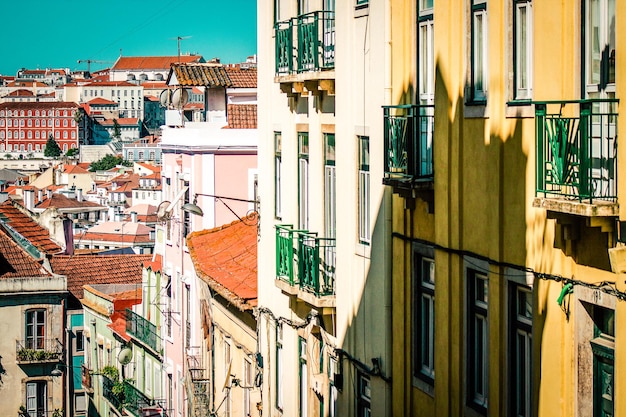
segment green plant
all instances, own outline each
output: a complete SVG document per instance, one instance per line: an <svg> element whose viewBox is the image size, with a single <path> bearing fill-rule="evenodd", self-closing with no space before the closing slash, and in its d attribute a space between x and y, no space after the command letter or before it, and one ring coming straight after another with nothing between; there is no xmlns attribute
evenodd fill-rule
<svg viewBox="0 0 626 417"><path fill-rule="evenodd" d="M102 368L100 372L107 377L115 382L119 381L119 371L116 367L111 365L107 365Z"/></svg>
<svg viewBox="0 0 626 417"><path fill-rule="evenodd" d="M29 417L29 412L28 414L27 410L24 405L19 406L18 415L20 417Z"/></svg>
<svg viewBox="0 0 626 417"><path fill-rule="evenodd" d="M46 143L44 151L44 156L47 157L56 157L60 156L61 152L61 150L58 144L55 140L51 133L50 134Z"/></svg>
<svg viewBox="0 0 626 417"><path fill-rule="evenodd" d="M54 409L53 414L52 412L52 417L64 417L64 409L60 409L56 408L58 409Z"/></svg>

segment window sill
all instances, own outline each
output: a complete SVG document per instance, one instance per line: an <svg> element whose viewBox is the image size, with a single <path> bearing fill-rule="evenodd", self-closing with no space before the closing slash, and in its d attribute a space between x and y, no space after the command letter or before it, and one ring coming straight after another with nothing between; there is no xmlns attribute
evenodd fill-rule
<svg viewBox="0 0 626 417"><path fill-rule="evenodd" d="M413 387L417 388L429 396L434 398L434 385L431 384L419 378L420 377L413 376Z"/></svg>
<svg viewBox="0 0 626 417"><path fill-rule="evenodd" d="M505 117L510 118L535 118L535 107L530 100L513 100L506 103Z"/></svg>
<svg viewBox="0 0 626 417"><path fill-rule="evenodd" d="M371 259L371 246L368 244L357 242L355 250L355 254L358 256L364 257L369 259L370 257Z"/></svg>
<svg viewBox="0 0 626 417"><path fill-rule="evenodd" d="M366 16L370 15L369 14L369 1L365 3L356 5L355 8L354 18L358 18Z"/></svg>

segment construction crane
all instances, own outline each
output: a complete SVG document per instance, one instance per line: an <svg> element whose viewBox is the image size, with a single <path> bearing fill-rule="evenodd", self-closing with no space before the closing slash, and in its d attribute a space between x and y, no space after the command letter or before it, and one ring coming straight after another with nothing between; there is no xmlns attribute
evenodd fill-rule
<svg viewBox="0 0 626 417"><path fill-rule="evenodd" d="M88 59L84 60L78 60L77 63L79 64L83 63L87 63L87 72L90 73L91 73L90 69L90 65L93 63L108 63L108 61L101 61L95 60Z"/></svg>

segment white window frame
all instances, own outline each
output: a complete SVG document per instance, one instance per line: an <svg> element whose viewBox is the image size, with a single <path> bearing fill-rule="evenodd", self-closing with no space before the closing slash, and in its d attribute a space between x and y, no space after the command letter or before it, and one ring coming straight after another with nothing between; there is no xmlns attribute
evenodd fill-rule
<svg viewBox="0 0 626 417"><path fill-rule="evenodd" d="M299 217L299 228L303 230L308 230L309 226L309 146L308 132L298 132L298 179ZM303 143L303 142L306 137L306 148Z"/></svg>
<svg viewBox="0 0 626 417"><path fill-rule="evenodd" d="M358 221L359 243L366 245L370 244L371 237L370 222L370 176L369 153L369 136L357 136L357 142L359 159L358 164ZM366 155L364 155L363 148L365 142L367 144Z"/></svg>
<svg viewBox="0 0 626 417"><path fill-rule="evenodd" d="M598 16L597 29L598 39L590 38L594 31L591 26L593 17L591 6L591 0L585 0L585 10L584 19L586 39L585 40L585 77L584 81L587 98L614 98L615 94L615 82L610 83L608 78L603 80L602 72L611 69L604 67L608 64L602 61L611 55L611 51L616 51L615 21L616 17L615 7L617 2L613 0L598 0ZM600 61L598 79L593 79L591 69L594 65L592 61L595 59ZM594 43L598 45L600 51L593 51L592 46ZM608 51L605 57L603 57L603 51ZM613 9L611 10L610 5L613 1ZM612 67L615 71L615 62ZM612 26L613 32L609 32Z"/></svg>
<svg viewBox="0 0 626 417"><path fill-rule="evenodd" d="M274 132L274 173L275 179L274 183L275 187L275 219L282 219L282 132Z"/></svg>
<svg viewBox="0 0 626 417"><path fill-rule="evenodd" d="M533 57L534 46L533 33L533 13L532 0L514 0L514 8L513 12L514 24L514 72L515 94L514 99L519 100L528 100L532 98L533 94L533 66L534 62Z"/></svg>
<svg viewBox="0 0 626 417"><path fill-rule="evenodd" d="M418 33L418 91L420 104L434 104L435 73L434 48L434 17L433 0L419 0Z"/></svg>
<svg viewBox="0 0 626 417"><path fill-rule="evenodd" d="M471 91L470 100L473 102L483 102L487 100L488 84L488 27L487 4L486 0L471 0Z"/></svg>

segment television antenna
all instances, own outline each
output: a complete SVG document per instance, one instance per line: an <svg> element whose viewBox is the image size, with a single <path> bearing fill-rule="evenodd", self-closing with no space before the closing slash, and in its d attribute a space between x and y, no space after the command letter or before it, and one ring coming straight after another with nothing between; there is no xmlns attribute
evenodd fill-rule
<svg viewBox="0 0 626 417"><path fill-rule="evenodd" d="M181 40L183 40L191 38L193 36L178 36L174 38L169 38L172 40L177 40L178 61L180 64L181 48Z"/></svg>

